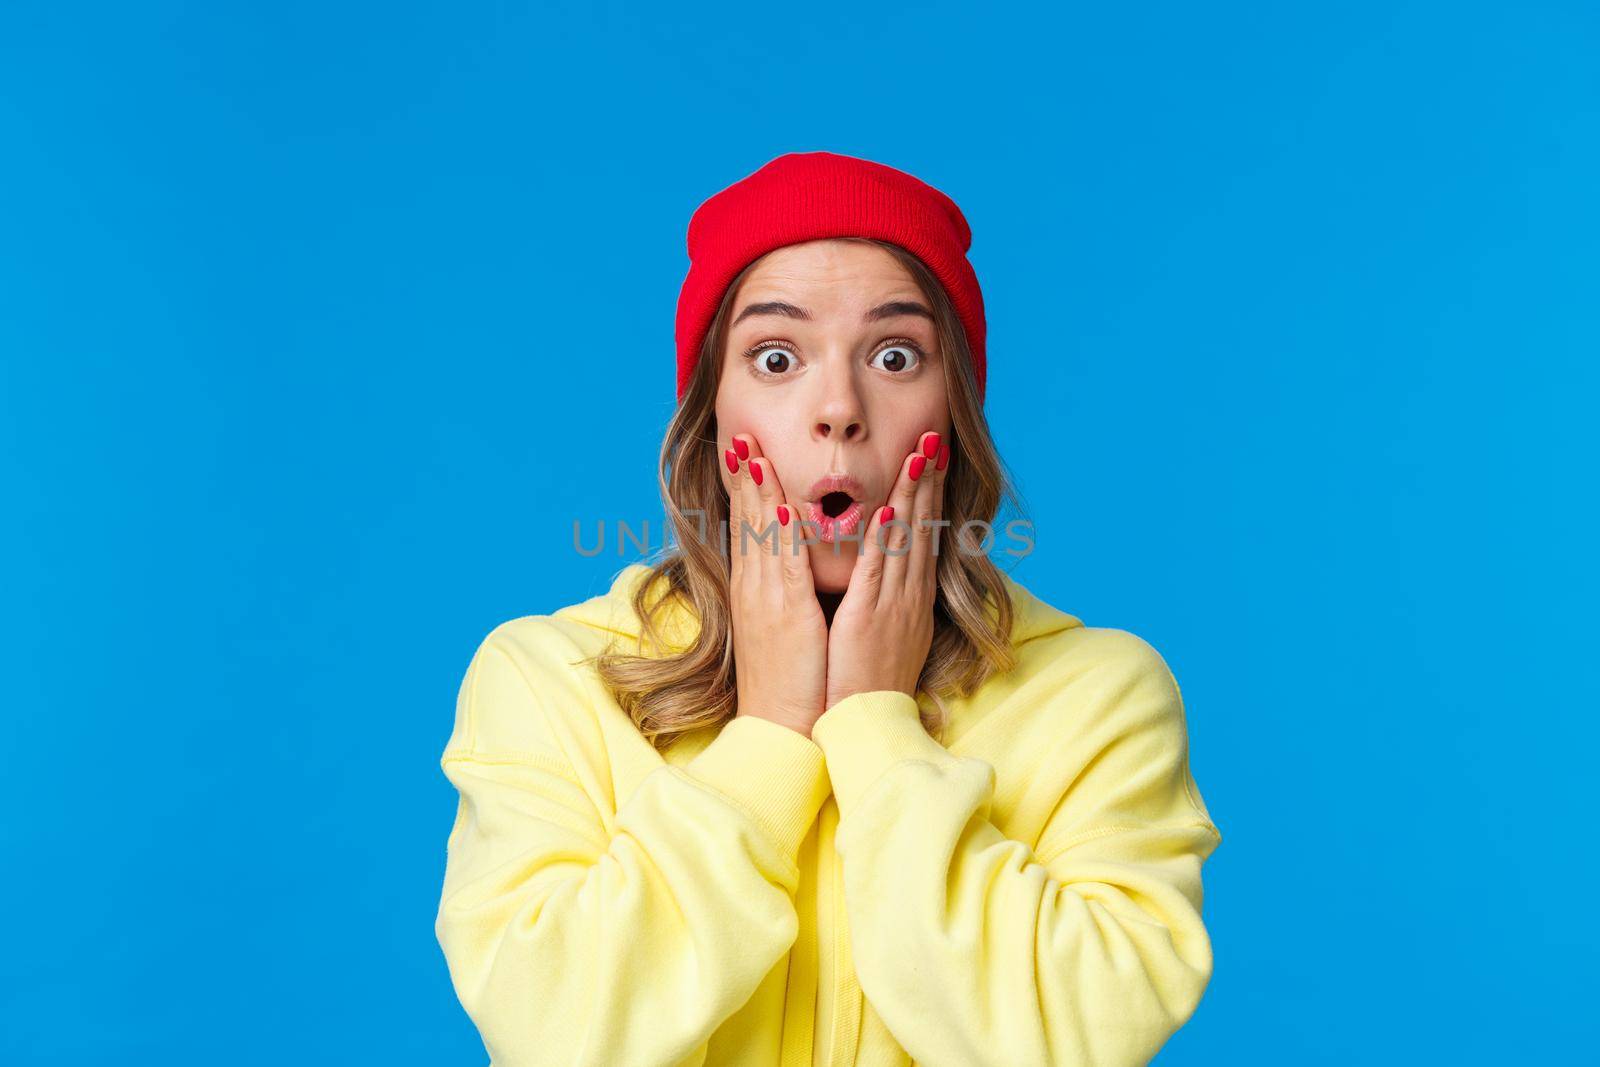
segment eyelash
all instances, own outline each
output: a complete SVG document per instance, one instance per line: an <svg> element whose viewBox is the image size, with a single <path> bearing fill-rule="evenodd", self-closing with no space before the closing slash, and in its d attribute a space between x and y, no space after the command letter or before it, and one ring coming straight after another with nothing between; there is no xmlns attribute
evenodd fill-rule
<svg viewBox="0 0 1600 1067"><path fill-rule="evenodd" d="M926 358L926 353L916 342L909 338L900 337L887 339L873 354L874 356L880 352L893 347L907 347L916 352L920 361ZM743 354L747 360L753 360L764 351L774 348L790 349L794 347L791 343L779 340L768 340L760 343L746 350Z"/></svg>

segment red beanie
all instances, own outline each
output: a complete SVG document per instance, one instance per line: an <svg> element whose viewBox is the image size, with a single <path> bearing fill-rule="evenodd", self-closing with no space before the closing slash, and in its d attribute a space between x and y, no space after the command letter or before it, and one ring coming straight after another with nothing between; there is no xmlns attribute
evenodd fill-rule
<svg viewBox="0 0 1600 1067"><path fill-rule="evenodd" d="M966 255L972 235L962 211L947 195L910 175L886 165L854 157L819 151L781 155L703 202L692 215L686 236L690 267L679 294L676 317L677 397L681 401L692 375L701 344L729 284L746 265L775 248L816 239L847 236L875 238L897 244L923 261L941 282L962 323L969 344L980 403L985 389L985 316L980 286Z"/></svg>

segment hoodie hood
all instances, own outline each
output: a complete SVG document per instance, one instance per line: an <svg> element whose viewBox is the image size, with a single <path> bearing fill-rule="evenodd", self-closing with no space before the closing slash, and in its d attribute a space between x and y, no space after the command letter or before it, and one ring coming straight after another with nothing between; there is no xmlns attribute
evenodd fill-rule
<svg viewBox="0 0 1600 1067"><path fill-rule="evenodd" d="M551 617L575 623L601 633L615 636L637 649L643 628L632 604L634 594L650 569L648 564L634 563L626 566L614 576L610 587L606 592L553 612ZM1082 626L1080 619L1048 604L1001 570L1002 580L1013 603L1014 615L1011 639L1013 646L1047 635ZM673 601L656 615L657 629L669 654L681 652L691 646L698 633L698 619L692 607L681 597L674 597ZM657 578L656 587L665 590L665 578ZM650 604L658 601L661 592L653 592Z"/></svg>

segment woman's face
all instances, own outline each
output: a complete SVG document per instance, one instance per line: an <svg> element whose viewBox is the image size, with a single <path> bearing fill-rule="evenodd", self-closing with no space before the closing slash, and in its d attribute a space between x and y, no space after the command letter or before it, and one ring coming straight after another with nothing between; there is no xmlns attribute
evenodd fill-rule
<svg viewBox="0 0 1600 1067"><path fill-rule="evenodd" d="M808 547L816 590L840 593L847 588L863 533L876 509L886 503L903 461L926 431L935 430L948 440L950 418L944 370L931 306L912 277L891 253L872 245L841 240L817 240L775 249L758 262L735 293L716 403L719 469L727 489L732 479L720 458L736 433L751 433L797 516L812 522L837 509L840 499L815 491L820 478L839 474L856 480L860 517L850 541L841 537ZM801 528L813 541L832 534L831 522L822 528ZM771 539L764 548L751 536L746 551L771 551Z"/></svg>

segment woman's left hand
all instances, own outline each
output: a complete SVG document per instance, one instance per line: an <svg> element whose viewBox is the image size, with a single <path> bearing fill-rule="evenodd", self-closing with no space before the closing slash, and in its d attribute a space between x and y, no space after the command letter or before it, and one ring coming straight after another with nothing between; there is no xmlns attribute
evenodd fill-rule
<svg viewBox="0 0 1600 1067"><path fill-rule="evenodd" d="M941 518L943 491L950 451L936 432L928 431L920 437L918 450L907 456L890 498L887 532L879 536L885 525L884 508L876 509L868 526L845 594L835 612L828 638L826 709L852 694L893 689L914 696L932 642L938 568L934 539L943 531L933 524Z"/></svg>

